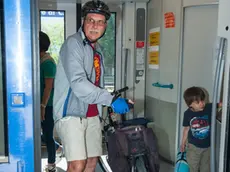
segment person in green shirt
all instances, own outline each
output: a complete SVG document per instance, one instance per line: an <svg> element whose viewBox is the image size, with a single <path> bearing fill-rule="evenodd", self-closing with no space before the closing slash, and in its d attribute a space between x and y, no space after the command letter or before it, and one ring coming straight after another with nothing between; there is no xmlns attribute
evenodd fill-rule
<svg viewBox="0 0 230 172"><path fill-rule="evenodd" d="M53 100L54 84L54 80L56 72L56 65L53 59L47 51L49 48L50 44L50 40L47 34L43 32L40 31L39 34L40 56L40 86L41 92L40 90L41 96L41 124L43 133L42 136L42 141L46 143L48 155L48 160L47 171L50 172L56 172L56 151L59 152L59 155L62 156L62 147L58 143L54 141L53 134L54 125L53 114Z"/></svg>

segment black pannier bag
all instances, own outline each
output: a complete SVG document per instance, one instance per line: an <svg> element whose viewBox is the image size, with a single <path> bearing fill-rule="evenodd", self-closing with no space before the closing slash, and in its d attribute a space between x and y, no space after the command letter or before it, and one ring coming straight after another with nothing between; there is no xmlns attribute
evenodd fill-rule
<svg viewBox="0 0 230 172"><path fill-rule="evenodd" d="M129 157L133 156L134 157L140 155L145 155L147 162L147 166L148 172L159 172L159 157L157 145L157 140L151 128L147 128L141 125L136 125L134 126L129 126L119 129L117 129L114 133L109 136L108 141L108 162L112 171L115 172L127 172L131 171L131 165L129 159Z"/></svg>

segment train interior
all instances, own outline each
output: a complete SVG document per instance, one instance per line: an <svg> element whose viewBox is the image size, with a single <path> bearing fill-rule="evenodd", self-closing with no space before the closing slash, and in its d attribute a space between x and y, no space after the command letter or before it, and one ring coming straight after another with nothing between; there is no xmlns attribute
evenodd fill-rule
<svg viewBox="0 0 230 172"><path fill-rule="evenodd" d="M182 124L184 112L187 108L183 98L183 93L186 88L193 86L198 86L203 88L207 96L206 102L223 102L224 108L216 116L213 129L212 152L213 171L230 172L229 123L229 64L228 49L229 51L228 39L224 34L228 29L225 22L221 23L225 18L224 10L220 11L220 2L215 0L176 0L172 1L166 0L104 0L109 6L112 13L104 37L99 40L105 55L105 88L111 91L127 86L129 90L122 95L135 101L134 109L124 117L128 120L143 117L151 121L148 125L152 129L158 140L158 146L161 162L160 172L173 172L182 135ZM0 148L0 171L10 169L6 164L10 162L9 157L16 153L11 162L16 162L15 170L22 166L28 168L22 164L34 164L35 171L44 171L47 161L46 146L41 143L40 136L41 132L38 111L39 107L39 91L35 80L38 76L39 71L38 64L38 51L25 53L28 45L32 51L37 49L38 43L36 32L40 30L48 34L51 40L51 45L49 51L56 62L61 45L69 36L77 32L81 25L81 7L87 0L34 0L25 5L20 1L10 0L9 2L1 1L1 39L0 43L2 51L1 58L0 86L1 90L0 101ZM111 171L106 160L107 155L106 150L101 158L105 168L98 164L95 172ZM58 172L67 171L67 162L63 157L57 164ZM19 103L29 102L29 106L25 108ZM106 119L107 109L105 109L102 117ZM61 142L54 130L55 140ZM26 162L17 160L30 157ZM18 55L18 62L14 64L14 58ZM26 7L32 10L22 11ZM19 34L20 29L23 29L23 34ZM18 81L11 76L22 79ZM32 57L26 59L22 55ZM14 8L14 12L7 12ZM12 48L16 53L12 54ZM19 146L13 147L14 143ZM20 44L21 39L25 41ZM10 129L9 125L15 127ZM6 16L10 17L6 21ZM16 34L14 38L12 32ZM24 33L25 38L21 38Z"/></svg>

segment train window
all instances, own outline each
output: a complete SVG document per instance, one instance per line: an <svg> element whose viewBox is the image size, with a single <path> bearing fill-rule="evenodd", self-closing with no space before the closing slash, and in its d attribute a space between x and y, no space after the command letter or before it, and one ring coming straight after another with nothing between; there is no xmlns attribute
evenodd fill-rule
<svg viewBox="0 0 230 172"><path fill-rule="evenodd" d="M3 1L0 1L0 37L1 35L0 44L0 50L1 48L0 57L0 99L0 162L7 162L8 160L8 137L8 129L7 120L6 101L7 103L6 97L5 72L5 49L4 44L5 44L4 25L4 18Z"/></svg>
<svg viewBox="0 0 230 172"><path fill-rule="evenodd" d="M116 48L116 13L112 13L111 17L108 22L108 26L107 27L106 32L103 38L99 40L100 45L101 45L104 56L105 72L105 88L109 90L109 91L113 91L115 86L115 74Z"/></svg>
<svg viewBox="0 0 230 172"><path fill-rule="evenodd" d="M61 10L52 10L54 11L46 10L40 10L40 30L44 32L49 36L51 43L49 50L48 50L49 52L56 62L57 62L58 56L61 46L63 43L65 39L65 11Z"/></svg>

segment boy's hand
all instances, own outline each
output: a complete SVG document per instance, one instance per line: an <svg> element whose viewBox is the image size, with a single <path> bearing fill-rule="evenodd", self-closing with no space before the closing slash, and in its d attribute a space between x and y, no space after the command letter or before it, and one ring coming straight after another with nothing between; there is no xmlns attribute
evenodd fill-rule
<svg viewBox="0 0 230 172"><path fill-rule="evenodd" d="M222 107L222 102L219 102L218 105L218 107Z"/></svg>
<svg viewBox="0 0 230 172"><path fill-rule="evenodd" d="M217 113L218 111L219 113L222 109L222 102L218 103Z"/></svg>
<svg viewBox="0 0 230 172"><path fill-rule="evenodd" d="M180 151L182 152L186 152L185 151L186 144L182 143L180 147Z"/></svg>

